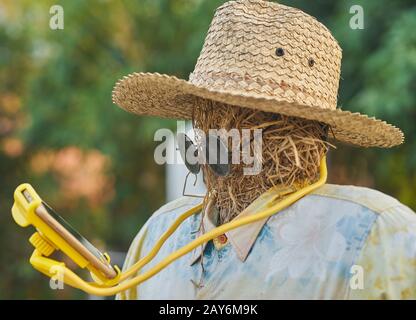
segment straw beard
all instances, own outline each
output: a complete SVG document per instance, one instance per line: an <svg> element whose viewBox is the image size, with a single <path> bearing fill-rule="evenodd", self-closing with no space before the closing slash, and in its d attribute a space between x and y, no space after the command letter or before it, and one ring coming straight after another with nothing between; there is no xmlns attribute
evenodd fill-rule
<svg viewBox="0 0 416 320"><path fill-rule="evenodd" d="M331 145L326 141L328 130L328 125L313 121L224 104L206 99L198 99L194 109L193 122L193 127L201 130L207 134L210 129L224 129L229 130L235 128L239 130L241 136L241 129L262 129L262 171L256 175L243 175L244 163L231 165L231 172L226 176L222 177L216 176L207 165L202 165L204 180L208 190L208 195L215 198L215 203L219 211L218 223L222 224L230 221L263 193L272 187L277 185L292 186L297 182L302 184L315 182L319 177L320 160L326 153ZM253 152L253 142L251 142L250 152ZM232 145L228 140L229 151Z"/></svg>

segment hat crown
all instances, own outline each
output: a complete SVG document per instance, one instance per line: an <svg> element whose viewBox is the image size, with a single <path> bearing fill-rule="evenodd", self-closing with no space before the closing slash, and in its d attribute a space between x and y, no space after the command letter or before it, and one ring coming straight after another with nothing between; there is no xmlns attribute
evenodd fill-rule
<svg viewBox="0 0 416 320"><path fill-rule="evenodd" d="M260 97L278 99L293 103L315 106L327 109L336 109L341 63L341 49L337 42L326 27L311 16L297 9L264 0L239 0L227 2L217 9L206 37L204 45L194 70L189 79L192 84L213 90L230 92L241 95L247 93Z"/></svg>

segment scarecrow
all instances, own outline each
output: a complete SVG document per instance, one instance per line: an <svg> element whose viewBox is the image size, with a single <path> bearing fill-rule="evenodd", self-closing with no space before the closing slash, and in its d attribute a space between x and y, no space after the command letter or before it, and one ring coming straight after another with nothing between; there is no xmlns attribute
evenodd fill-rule
<svg viewBox="0 0 416 320"><path fill-rule="evenodd" d="M392 147L403 143L403 134L399 129L383 121L336 108L341 62L341 48L328 29L314 18L297 9L271 2L258 0L229 1L217 9L195 68L187 81L171 76L148 73L134 73L119 81L114 88L113 102L134 114L191 120L195 129L208 135L210 129L262 130L262 152L253 155L261 159L261 171L253 175L244 174L244 163L232 164L221 173L210 163L201 164L207 191L205 198L183 197L167 204L154 213L134 239L125 262L125 270L145 255L181 213L202 202L200 213L185 220L161 248L155 259L139 272L144 273L166 256L213 229L253 215L325 178L324 174L325 156L335 140L363 147ZM272 215L221 234L177 260L146 282L118 295L119 299L334 299L380 298L387 299L416 298L416 214L395 199L375 190L360 187L323 184ZM228 150L236 150L227 140L222 140ZM197 135L194 143L197 149L201 141Z"/></svg>

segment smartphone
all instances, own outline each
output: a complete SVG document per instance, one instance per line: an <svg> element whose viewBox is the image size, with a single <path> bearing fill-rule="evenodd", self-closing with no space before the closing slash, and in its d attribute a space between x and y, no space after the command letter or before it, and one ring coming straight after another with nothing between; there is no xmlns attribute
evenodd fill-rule
<svg viewBox="0 0 416 320"><path fill-rule="evenodd" d="M36 208L35 213L38 217L57 233L72 247L78 252L96 268L104 274L109 279L114 279L118 274L108 261L103 253L95 247L76 230L49 206L44 201ZM25 188L22 193L27 202L30 203L33 201L32 197L28 191Z"/></svg>

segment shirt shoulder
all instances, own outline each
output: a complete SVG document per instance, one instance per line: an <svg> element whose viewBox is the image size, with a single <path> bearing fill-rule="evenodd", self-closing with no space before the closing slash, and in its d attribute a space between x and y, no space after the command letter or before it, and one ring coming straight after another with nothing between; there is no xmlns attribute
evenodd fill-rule
<svg viewBox="0 0 416 320"><path fill-rule="evenodd" d="M202 202L202 198L191 197L187 196L184 196L167 203L161 207L153 213L150 219L158 217L165 214L175 212L179 210L180 208L182 213L183 209L184 209L187 210L201 203Z"/></svg>
<svg viewBox="0 0 416 320"><path fill-rule="evenodd" d="M188 197L184 196L167 203L154 212L149 218L146 222L141 228L131 244L126 260L127 261L129 256L131 256L131 252L137 252L138 243L142 243L145 239L146 242L151 241L161 235L173 222L179 215L185 212L195 206L201 203L202 200L198 198Z"/></svg>
<svg viewBox="0 0 416 320"><path fill-rule="evenodd" d="M389 229L391 232L400 230L409 225L412 225L416 223L416 213L396 199L388 195L376 190L364 187L352 186L346 186L330 184L326 184L312 193L313 195L345 201L353 203L374 213L378 217L375 221L374 227L381 226L385 229Z"/></svg>
<svg viewBox="0 0 416 320"><path fill-rule="evenodd" d="M167 203L154 212L142 227L136 236L132 243L127 256L129 258L131 251L135 252L138 243L146 240L146 242L156 239L168 228L179 215L183 213L197 205L201 203L202 199L190 197L182 197Z"/></svg>
<svg viewBox="0 0 416 320"><path fill-rule="evenodd" d="M191 197L181 197L165 204L153 213L139 231L132 242L126 256L123 266L123 271L127 270L131 267L146 254L147 254L149 250L179 215L201 203L203 199ZM137 288L132 288L117 295L116 299L137 299Z"/></svg>
<svg viewBox="0 0 416 320"><path fill-rule="evenodd" d="M285 210L270 219L265 230L260 235L260 240L271 244L266 248L280 248L272 257L273 272L286 268L291 279L310 279L310 283L315 283L322 278L327 280L323 296L341 298L414 297L414 284L416 271L414 258L416 250L415 228L416 215L407 207L394 198L375 190L362 187L333 185L327 184L301 199ZM357 265L361 266L364 274L364 289L353 290L356 286L351 286L352 273ZM399 278L403 280L397 285ZM395 273L398 269L400 274Z"/></svg>
<svg viewBox="0 0 416 320"><path fill-rule="evenodd" d="M368 225L368 231L364 233L362 245L355 258L353 264L355 272L351 274L347 297L351 299L416 299L416 293L416 237L416 214L408 207L401 203L396 199L379 191L363 187L333 185L327 184L313 192L312 196L335 200L329 205L338 209L333 211L340 211L341 201L349 207L348 211L354 211L354 217L365 211L371 212L374 217L373 223ZM360 223L355 225L354 230L365 220L359 219Z"/></svg>
<svg viewBox="0 0 416 320"><path fill-rule="evenodd" d="M388 195L376 190L364 187L345 185L326 184L310 194L324 197L337 199L351 202L367 208L379 214L399 207L408 211L412 211L411 210L394 198Z"/></svg>
<svg viewBox="0 0 416 320"><path fill-rule="evenodd" d="M141 229L146 229L146 233L143 246L148 248L154 245L159 239L172 225L179 216L203 202L201 198L189 197L184 196L167 203L154 212ZM193 218L188 218L180 224L173 237L180 232L191 232Z"/></svg>

